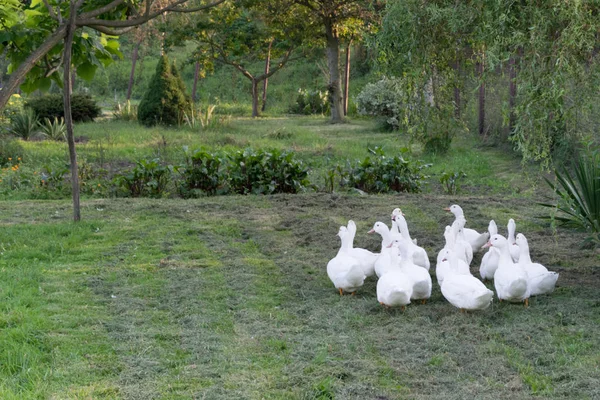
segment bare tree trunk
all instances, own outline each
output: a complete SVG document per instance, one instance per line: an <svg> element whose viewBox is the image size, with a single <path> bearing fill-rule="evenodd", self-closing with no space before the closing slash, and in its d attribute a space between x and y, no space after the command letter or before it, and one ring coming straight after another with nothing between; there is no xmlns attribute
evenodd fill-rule
<svg viewBox="0 0 600 400"><path fill-rule="evenodd" d="M139 49L143 40L142 36L137 42L133 50L132 57L132 66L129 79L126 100L130 100L131 99L133 84L134 84L135 70L136 65L138 58Z"/></svg>
<svg viewBox="0 0 600 400"><path fill-rule="evenodd" d="M261 111L265 112L266 106L267 95L268 81L268 77L264 79L263 87L262 102ZM273 42L273 40L271 40L269 44L267 55L265 63L265 67L264 74L268 76L270 68L271 50Z"/></svg>
<svg viewBox="0 0 600 400"><path fill-rule="evenodd" d="M517 84L516 79L517 75L515 63L515 57L511 56L509 60L509 77L510 81L509 86L509 134L513 133L516 121L516 116L514 111L516 104L517 88Z"/></svg>
<svg viewBox="0 0 600 400"><path fill-rule="evenodd" d="M351 39L346 46L346 54L344 77L344 85L343 102L343 106L344 116L346 116L348 111L349 88L350 68L350 59Z"/></svg>
<svg viewBox="0 0 600 400"><path fill-rule="evenodd" d="M461 103L460 88L458 82L454 85L454 98L455 114L455 118L459 119L461 116ZM460 79L461 72L460 68L460 64L458 60L455 61L454 68L455 72L457 81Z"/></svg>
<svg viewBox="0 0 600 400"><path fill-rule="evenodd" d="M477 71L479 82L480 82L478 98L478 133L483 136L485 132L485 88L484 75L485 61L482 57L482 60L477 63Z"/></svg>
<svg viewBox="0 0 600 400"><path fill-rule="evenodd" d="M330 80L328 88L331 104L331 123L339 123L343 122L343 102L340 83L339 62L339 39L332 22L329 18L324 18L327 47L327 51L328 67L330 75Z"/></svg>
<svg viewBox="0 0 600 400"><path fill-rule="evenodd" d="M197 89L197 85L199 77L200 63L198 62L196 62L195 66L194 79L192 91L192 99L195 103L197 101L197 97L196 95Z"/></svg>
<svg viewBox="0 0 600 400"><path fill-rule="evenodd" d="M74 140L73 123L72 119L71 104L72 79L71 70L72 49L73 39L76 27L75 20L77 8L74 0L70 0L70 16L65 38L64 49L64 72L63 76L64 82L63 96L64 104L64 116L67 134L67 140L68 144L71 169L72 193L74 217L74 221L78 222L81 218L80 213L80 204L78 170L76 151Z"/></svg>
<svg viewBox="0 0 600 400"><path fill-rule="evenodd" d="M258 83L260 82L255 79L251 79L252 85L252 117L254 118L259 116L259 104L258 97L259 99L258 92Z"/></svg>

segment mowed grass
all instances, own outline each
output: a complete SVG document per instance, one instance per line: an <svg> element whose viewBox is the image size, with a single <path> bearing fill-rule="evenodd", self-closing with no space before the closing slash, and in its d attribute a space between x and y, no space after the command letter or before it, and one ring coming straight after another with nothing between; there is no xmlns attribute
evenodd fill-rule
<svg viewBox="0 0 600 400"><path fill-rule="evenodd" d="M474 196L452 197L436 194L365 196L318 194L205 198L192 200L170 199L107 199L83 201L83 222L72 224L69 201L1 201L0 268L0 399L447 399L600 398L600 378L600 293L599 256L593 251L578 248L583 236L569 231L556 231L536 217L546 211L529 199ZM428 305L410 305L405 312L385 309L376 302L375 281L370 279L355 296L339 296L326 275L326 263L339 249L338 227L352 217L358 224L356 244L376 251L380 240L365 233L377 219L388 223L392 208L402 206L412 232L433 260L443 243L443 227L453 219L440 209L457 201L464 207L469 226L482 230L495 217L502 233L508 217L517 219L517 229L528 236L533 258L561 273L555 293L532 299L530 307L496 302L485 312L461 314L444 300L436 283ZM472 268L475 273L481 256L477 256Z"/></svg>

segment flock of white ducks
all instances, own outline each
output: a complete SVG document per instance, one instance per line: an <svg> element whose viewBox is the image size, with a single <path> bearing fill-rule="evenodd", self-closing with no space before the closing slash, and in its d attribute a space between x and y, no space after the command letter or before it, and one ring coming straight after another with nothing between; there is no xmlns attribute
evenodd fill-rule
<svg viewBox="0 0 600 400"><path fill-rule="evenodd" d="M559 274L531 261L527 239L521 232L515 236L516 226L514 219L510 219L507 226L508 234L506 238L499 234L495 220L490 221L487 232L481 233L465 227L466 219L461 206L453 205L446 209L454 214L455 219L451 226L446 226L444 233L445 244L437 256L435 274L443 296L450 303L462 311L487 309L494 298L494 292L470 273L470 265L476 252L487 249L482 259L479 271L483 280L493 280L499 301L523 302L527 307L529 296L553 292ZM382 239L380 253L374 253L362 248L355 248L353 244L357 229L354 221L350 220L346 226L341 226L338 233L341 240L341 246L337 254L327 265L327 274L342 296L345 291L353 294L364 284L366 277L377 276L377 300L385 307L406 307L412 300L424 302L431 296L432 286L429 257L424 249L417 245L417 240L411 238L405 216L397 207L392 213L392 227L377 221L368 233L378 233Z"/></svg>

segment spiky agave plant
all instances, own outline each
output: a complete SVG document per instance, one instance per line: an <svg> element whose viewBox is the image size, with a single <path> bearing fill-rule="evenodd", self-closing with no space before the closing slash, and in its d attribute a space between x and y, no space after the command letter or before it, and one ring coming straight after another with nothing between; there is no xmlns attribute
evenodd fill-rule
<svg viewBox="0 0 600 400"><path fill-rule="evenodd" d="M11 118L11 124L9 128L9 133L24 140L28 140L33 137L37 135L40 131L38 122L38 118L36 114L33 110L29 108L25 108L22 112L18 113Z"/></svg>
<svg viewBox="0 0 600 400"><path fill-rule="evenodd" d="M589 240L600 244L600 156L597 152L590 155L582 157L575 161L571 173L565 166L555 171L556 179L556 184L545 178L549 185L559 197L557 204L539 203L544 206L555 208L563 214L554 218L564 225L584 230L591 234Z"/></svg>
<svg viewBox="0 0 600 400"><path fill-rule="evenodd" d="M66 126L64 122L63 118L58 119L56 116L53 121L49 121L51 120L46 117L44 123L39 123L40 129L42 134L48 138L52 140L59 141L66 141Z"/></svg>

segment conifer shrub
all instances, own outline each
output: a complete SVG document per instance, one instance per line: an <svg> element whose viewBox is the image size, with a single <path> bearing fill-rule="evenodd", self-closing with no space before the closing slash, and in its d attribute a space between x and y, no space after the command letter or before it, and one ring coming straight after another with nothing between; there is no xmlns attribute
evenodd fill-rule
<svg viewBox="0 0 600 400"><path fill-rule="evenodd" d="M183 82L179 83L181 79L177 71L173 75L173 70L166 55L163 55L158 63L155 74L150 82L149 86L138 107L138 121L145 126L153 126L157 124L165 125L169 126L178 125L182 120L185 110L189 109L189 104L188 97L185 93L185 87Z"/></svg>

